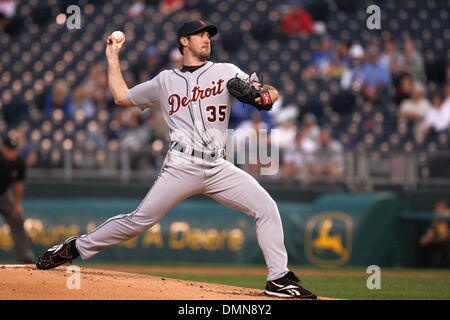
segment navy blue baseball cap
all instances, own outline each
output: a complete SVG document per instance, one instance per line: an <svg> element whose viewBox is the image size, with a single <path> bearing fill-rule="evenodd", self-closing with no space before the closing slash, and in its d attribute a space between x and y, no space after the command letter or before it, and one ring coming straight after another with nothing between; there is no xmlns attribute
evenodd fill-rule
<svg viewBox="0 0 450 320"><path fill-rule="evenodd" d="M217 27L211 24L206 24L204 21L200 20L188 20L183 22L183 23L179 28L177 34L178 32L178 39L182 38L181 37L190 35L195 34L202 31L206 31L209 33L210 37L212 37L218 33L218 31Z"/></svg>

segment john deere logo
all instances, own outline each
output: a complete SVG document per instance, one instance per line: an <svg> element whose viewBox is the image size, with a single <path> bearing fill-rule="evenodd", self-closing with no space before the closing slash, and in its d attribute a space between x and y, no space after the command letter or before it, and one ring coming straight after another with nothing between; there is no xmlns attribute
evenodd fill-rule
<svg viewBox="0 0 450 320"><path fill-rule="evenodd" d="M307 259L312 263L319 266L330 267L336 267L345 264L350 258L352 247L352 241L353 221L350 215L340 212L324 212L315 215L309 220L306 226L305 237L305 251Z"/></svg>

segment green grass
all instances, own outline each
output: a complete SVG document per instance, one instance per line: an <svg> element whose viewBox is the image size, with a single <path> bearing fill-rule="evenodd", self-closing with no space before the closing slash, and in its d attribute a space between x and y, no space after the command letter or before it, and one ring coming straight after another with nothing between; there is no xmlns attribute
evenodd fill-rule
<svg viewBox="0 0 450 320"><path fill-rule="evenodd" d="M343 267L335 269L322 269L309 266L299 266L291 265L291 269L296 270L301 279L304 286L321 296L357 300L437 300L450 300L450 269L390 268L382 267L381 272L381 289L369 290L366 285L367 280L370 275L366 273L366 267ZM180 273L150 273L158 276L177 279L221 284L260 289L265 287L266 275L244 274L246 269L260 269L266 271L266 267L262 265L249 265L202 263L144 263L135 265L145 265L191 267L223 268L236 269L236 274L202 274ZM321 271L333 271L332 275L324 274L318 275L302 274L302 270L308 271L312 270Z"/></svg>
<svg viewBox="0 0 450 320"><path fill-rule="evenodd" d="M441 299L450 300L450 278L447 276L428 277L394 276L381 276L381 289L377 289L369 290L366 285L367 276L351 275L305 275L301 277L303 285L307 288L316 292L319 296L358 300L370 300L374 299L379 300L425 300L429 299L436 300ZM231 285L250 288L263 289L265 284L265 276L261 275L239 275L205 274L161 273L156 274L152 273L151 275L177 279Z"/></svg>

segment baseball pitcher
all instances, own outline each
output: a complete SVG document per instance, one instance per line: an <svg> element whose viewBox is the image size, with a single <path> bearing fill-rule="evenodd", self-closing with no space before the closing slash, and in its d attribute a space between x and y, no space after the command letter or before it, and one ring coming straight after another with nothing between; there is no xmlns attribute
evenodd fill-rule
<svg viewBox="0 0 450 320"><path fill-rule="evenodd" d="M50 248L41 255L36 265L40 269L50 269L70 261L79 256L84 260L89 258L110 246L132 239L153 226L176 204L195 194L203 193L228 207L244 212L255 221L257 238L268 268L268 274L265 290L266 294L280 297L316 299L316 295L302 286L300 280L287 268L288 258L284 243L283 227L276 203L254 178L225 159L226 132L233 97L254 106L259 110L269 110L278 97L278 92L273 86L261 85L256 75L250 76L231 63L217 63L209 61L211 50L211 38L218 33L217 27L199 20L184 22L178 30L178 47L183 56L183 65L178 69L163 71L152 79L129 89L122 76L119 60L119 52L125 41L124 35L108 37L106 51L108 70L108 84L116 104L141 108L160 108L170 129L171 143L159 176L139 206L131 213L114 216L88 234L70 238L60 245Z"/></svg>

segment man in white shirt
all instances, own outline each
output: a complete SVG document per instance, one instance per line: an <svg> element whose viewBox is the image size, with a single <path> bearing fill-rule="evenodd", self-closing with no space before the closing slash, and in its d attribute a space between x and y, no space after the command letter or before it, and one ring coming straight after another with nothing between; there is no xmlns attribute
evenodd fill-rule
<svg viewBox="0 0 450 320"><path fill-rule="evenodd" d="M439 93L434 94L432 99L433 107L429 110L424 119L423 122L424 129L427 130L432 129L437 132L445 131L450 125L450 96L443 102L442 95Z"/></svg>
<svg viewBox="0 0 450 320"><path fill-rule="evenodd" d="M416 131L420 128L420 124L424 119L427 114L431 108L431 104L425 96L425 88L423 84L416 82L413 86L411 98L403 101L400 105L398 116L399 120L402 121L412 122L416 123L414 131Z"/></svg>

